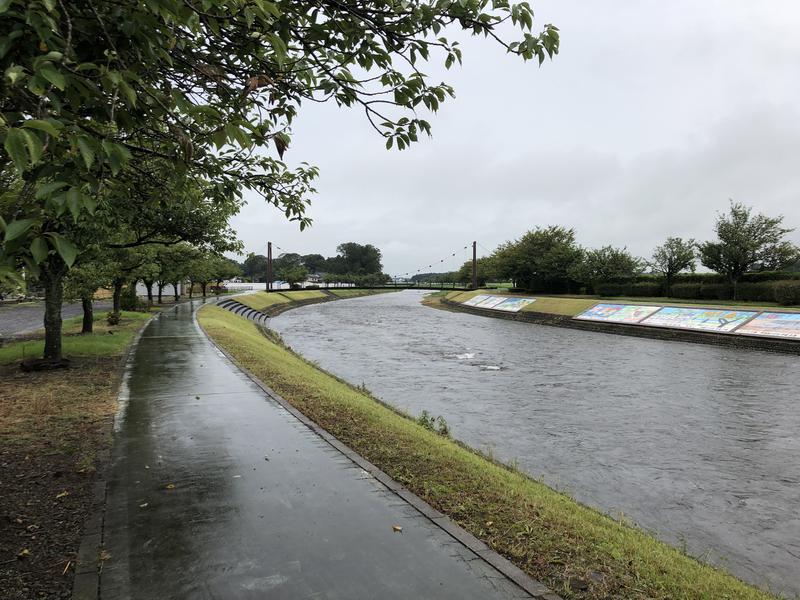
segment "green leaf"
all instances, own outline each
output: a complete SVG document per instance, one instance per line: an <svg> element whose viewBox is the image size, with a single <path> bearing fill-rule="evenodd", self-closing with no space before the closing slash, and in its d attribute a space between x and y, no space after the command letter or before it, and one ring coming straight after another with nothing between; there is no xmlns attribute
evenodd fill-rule
<svg viewBox="0 0 800 600"><path fill-rule="evenodd" d="M66 79L63 74L51 65L44 65L38 71L38 73L57 88L62 91L66 88Z"/></svg>
<svg viewBox="0 0 800 600"><path fill-rule="evenodd" d="M19 237L27 232L31 228L34 223L34 219L23 219L12 221L6 225L4 242L7 243Z"/></svg>
<svg viewBox="0 0 800 600"><path fill-rule="evenodd" d="M86 137L82 136L76 139L76 143L83 159L87 169L90 169L93 163L95 158L95 154L94 150L89 143Z"/></svg>
<svg viewBox="0 0 800 600"><path fill-rule="evenodd" d="M22 127L32 129L40 130L55 138L56 138L60 135L60 131L56 126L57 123L60 128L61 124L57 121L53 120L44 120L32 119L24 122Z"/></svg>
<svg viewBox="0 0 800 600"><path fill-rule="evenodd" d="M36 199L42 199L47 197L53 192L63 188L69 184L66 182L60 181L58 182L54 182L48 183L42 186L36 191L35 196Z"/></svg>
<svg viewBox="0 0 800 600"><path fill-rule="evenodd" d="M46 258L49 252L48 245L46 241L43 237L37 237L32 241L30 248L31 253L35 262L39 263L43 262Z"/></svg>
<svg viewBox="0 0 800 600"><path fill-rule="evenodd" d="M71 267L77 256L77 250L73 243L58 234L51 234L50 236L56 251L68 267Z"/></svg>
<svg viewBox="0 0 800 600"><path fill-rule="evenodd" d="M43 143L37 135L29 131L24 130L20 130L22 134L29 153L32 164L36 164L40 160L43 150Z"/></svg>
<svg viewBox="0 0 800 600"><path fill-rule="evenodd" d="M66 198L66 203L68 208L74 219L78 218L82 204L81 199L81 193L78 187L73 186L67 191Z"/></svg>
<svg viewBox="0 0 800 600"><path fill-rule="evenodd" d="M10 6L11 2L11 0L0 0L0 14L1 14L7 11Z"/></svg>
<svg viewBox="0 0 800 600"><path fill-rule="evenodd" d="M4 144L4 149L13 162L18 172L22 173L28 165L28 159L25 147L26 143L24 133L19 129L9 129L6 134L6 138Z"/></svg>

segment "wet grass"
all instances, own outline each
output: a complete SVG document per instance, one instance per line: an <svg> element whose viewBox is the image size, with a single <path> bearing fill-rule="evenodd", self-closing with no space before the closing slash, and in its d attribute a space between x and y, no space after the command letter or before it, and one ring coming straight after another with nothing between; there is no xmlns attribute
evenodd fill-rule
<svg viewBox="0 0 800 600"><path fill-rule="evenodd" d="M341 298L351 298L397 291L392 289L381 290L379 289L368 289L346 288L332 288L325 290Z"/></svg>
<svg viewBox="0 0 800 600"><path fill-rule="evenodd" d="M118 326L109 326L106 321L106 312L94 314L94 332L90 334L80 334L82 317L64 319L62 345L65 358L107 356L120 356L136 332L151 315L147 313L133 312L121 312L122 318ZM44 348L43 331L37 331L22 340L6 344L0 348L0 365L5 365L27 358L41 356Z"/></svg>
<svg viewBox="0 0 800 600"><path fill-rule="evenodd" d="M277 292L256 292L251 294L245 294L237 296L235 300L256 310L262 311L266 308L279 304L291 302L289 298Z"/></svg>
<svg viewBox="0 0 800 600"><path fill-rule="evenodd" d="M201 308L198 318L205 331L247 368L305 414L418 495L565 598L588 599L614 598L637 599L766 599L772 596L745 584L726 573L692 559L641 530L592 510L511 468L499 464L418 424L415 420L381 404L364 391L355 388L326 373L262 334L252 322L212 305Z"/></svg>
<svg viewBox="0 0 800 600"><path fill-rule="evenodd" d="M317 290L298 290L296 291L290 291L282 292L280 293L293 301L299 301L312 299L323 298L328 297L324 292Z"/></svg>

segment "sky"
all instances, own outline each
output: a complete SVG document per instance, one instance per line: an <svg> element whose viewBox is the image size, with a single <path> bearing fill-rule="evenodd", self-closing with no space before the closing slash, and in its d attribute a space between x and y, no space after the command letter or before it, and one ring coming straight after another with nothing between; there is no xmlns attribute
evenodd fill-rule
<svg viewBox="0 0 800 600"><path fill-rule="evenodd" d="M467 247L476 239L480 256L535 227L556 224L575 229L578 242L588 248L610 245L627 248L637 256L649 257L654 247L670 236L711 240L715 218L734 199L772 216L782 214L788 227L800 226L800 2L772 0L758 3L735 0L682 1L530 0L536 14L535 27L551 22L561 29L561 54L539 67L535 61L526 63L483 38L463 38L464 65L447 71L436 62L423 69L434 79L453 84L457 95L429 119L434 135L404 151L386 151L383 140L369 125L362 111L327 105L303 105L293 128L292 144L284 158L291 166L306 161L321 168L309 213L314 225L304 232L254 195L232 223L247 251L265 254L268 239L282 251L333 256L341 242L371 243L382 250L384 270L391 275L456 269L470 256ZM800 232L789 237L800 244Z"/></svg>

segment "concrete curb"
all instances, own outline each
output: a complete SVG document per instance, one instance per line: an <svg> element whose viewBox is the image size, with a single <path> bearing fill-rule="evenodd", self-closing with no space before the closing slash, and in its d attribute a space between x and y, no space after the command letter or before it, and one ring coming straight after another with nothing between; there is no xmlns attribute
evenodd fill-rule
<svg viewBox="0 0 800 600"><path fill-rule="evenodd" d="M704 344L800 355L800 341L754 337L724 333L672 329L663 327L634 325L618 323L607 323L576 320L571 317L546 313L526 312L511 313L470 306L442 298L441 303L448 309L487 317L581 330L634 337Z"/></svg>
<svg viewBox="0 0 800 600"><path fill-rule="evenodd" d="M259 387L264 393L347 458L371 475L399 498L418 511L430 521L475 554L477 558L481 559L536 600L563 600L543 584L531 577L514 564L458 525L448 517L431 506L356 452L341 442L326 430L310 419L264 383L211 338L199 324L195 313L195 323L214 347L237 368Z"/></svg>
<svg viewBox="0 0 800 600"><path fill-rule="evenodd" d="M99 596L100 574L100 553L103 542L103 530L105 511L107 483L106 476L110 458L111 446L98 455L103 465L102 470L97 473L93 486L92 503L89 516L84 524L83 536L80 544L76 561L71 600L97 600ZM125 369L147 326L162 313L158 312L152 315L140 328L120 359L117 375L117 384L120 388L124 378ZM114 417L109 420L108 426L113 438Z"/></svg>

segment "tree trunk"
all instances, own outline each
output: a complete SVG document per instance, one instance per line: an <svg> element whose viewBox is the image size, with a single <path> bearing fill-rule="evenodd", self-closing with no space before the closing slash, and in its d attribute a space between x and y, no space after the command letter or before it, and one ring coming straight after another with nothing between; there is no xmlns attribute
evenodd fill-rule
<svg viewBox="0 0 800 600"><path fill-rule="evenodd" d="M176 281L172 283L173 287L174 299L177 303L180 299L178 284L180 283Z"/></svg>
<svg viewBox="0 0 800 600"><path fill-rule="evenodd" d="M147 294L148 306L152 306L153 302L153 281L143 280L144 286L145 284Z"/></svg>
<svg viewBox="0 0 800 600"><path fill-rule="evenodd" d="M207 283L209 282L201 282L202 293L202 297L204 298L206 297L206 293Z"/></svg>
<svg viewBox="0 0 800 600"><path fill-rule="evenodd" d="M191 280L189 282L189 299L193 299L194 282L195 281Z"/></svg>
<svg viewBox="0 0 800 600"><path fill-rule="evenodd" d="M81 297L83 313L82 328L81 333L93 333L93 303L91 295L85 295Z"/></svg>
<svg viewBox="0 0 800 600"><path fill-rule="evenodd" d="M66 264L57 256L51 256L44 264L41 271L41 281L43 285L45 294L45 313L44 317L45 341L43 359L53 361L62 361L62 345L61 341L62 327L61 311L63 299L63 279L67 269Z"/></svg>
<svg viewBox="0 0 800 600"><path fill-rule="evenodd" d="M113 306L112 311L118 314L121 310L121 297L124 281L120 279L115 279L113 283Z"/></svg>
<svg viewBox="0 0 800 600"><path fill-rule="evenodd" d="M157 302L158 304L162 304L162 294L163 288L165 284L163 282L159 282L157 285Z"/></svg>

